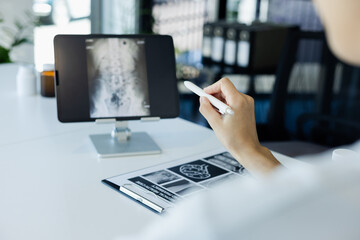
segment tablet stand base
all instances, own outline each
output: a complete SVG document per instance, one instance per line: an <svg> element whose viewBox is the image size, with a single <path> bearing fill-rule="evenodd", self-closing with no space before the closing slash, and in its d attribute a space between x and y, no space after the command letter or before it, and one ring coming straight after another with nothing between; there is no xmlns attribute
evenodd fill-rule
<svg viewBox="0 0 360 240"><path fill-rule="evenodd" d="M130 129L127 126L127 122L116 122L115 128L111 134L106 134L90 135L90 138L97 151L99 157L104 158L108 157L129 156L138 155L157 154L161 153L161 150L151 137L145 132L137 132L131 133Z"/></svg>

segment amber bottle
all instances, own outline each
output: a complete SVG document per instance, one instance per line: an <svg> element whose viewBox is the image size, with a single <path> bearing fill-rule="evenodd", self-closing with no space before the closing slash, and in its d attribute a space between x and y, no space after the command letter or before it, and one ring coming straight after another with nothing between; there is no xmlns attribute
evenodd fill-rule
<svg viewBox="0 0 360 240"><path fill-rule="evenodd" d="M43 66L43 70L41 73L41 95L45 97L54 97L55 95L55 83L54 85L55 78L54 65L52 64L44 64Z"/></svg>

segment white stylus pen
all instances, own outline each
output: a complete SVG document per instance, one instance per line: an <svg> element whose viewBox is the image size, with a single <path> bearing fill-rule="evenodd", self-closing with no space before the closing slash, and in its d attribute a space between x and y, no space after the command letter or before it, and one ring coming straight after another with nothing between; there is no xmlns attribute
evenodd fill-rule
<svg viewBox="0 0 360 240"><path fill-rule="evenodd" d="M200 88L191 82L187 81L184 81L184 85L190 90L196 94L201 97L202 96L207 97L211 104L217 108L221 114L228 114L233 115L234 113L234 111L227 105L221 101L211 95L208 94L203 91L204 90Z"/></svg>

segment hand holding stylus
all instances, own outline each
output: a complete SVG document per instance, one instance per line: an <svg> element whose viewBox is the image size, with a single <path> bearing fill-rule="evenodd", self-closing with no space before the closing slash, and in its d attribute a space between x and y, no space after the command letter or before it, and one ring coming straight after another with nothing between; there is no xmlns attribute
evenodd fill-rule
<svg viewBox="0 0 360 240"><path fill-rule="evenodd" d="M206 93L205 91L197 86L191 82L187 81L185 81L184 84L187 88L196 94L201 97L206 97L214 107L216 107L221 114L228 114L233 115L234 113L232 109L227 105L223 102L211 95Z"/></svg>
<svg viewBox="0 0 360 240"><path fill-rule="evenodd" d="M252 97L241 93L237 90L230 80L226 78L222 78L222 79L210 86L204 89L206 94L211 95L231 108L234 113L232 116L228 114L221 116L218 111L216 111L207 97L200 97L200 111L207 120L220 141L239 162L247 169L255 174L261 174L269 172L280 164L279 163L267 148L263 147L259 142L256 129L256 125L254 109L254 101Z"/></svg>

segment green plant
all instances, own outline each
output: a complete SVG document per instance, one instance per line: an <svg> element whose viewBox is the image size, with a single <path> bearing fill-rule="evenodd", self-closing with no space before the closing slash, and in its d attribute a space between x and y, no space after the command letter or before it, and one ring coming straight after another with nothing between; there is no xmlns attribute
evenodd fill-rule
<svg viewBox="0 0 360 240"><path fill-rule="evenodd" d="M33 43L32 38L32 32L30 31L34 26L38 24L38 19L34 17L34 15L30 12L25 12L26 16L23 21L15 20L14 27L5 26L1 26L0 33L1 31L0 38L0 63L8 63L12 62L11 60L10 53L12 49L25 43ZM4 23L4 19L0 14L0 24Z"/></svg>

